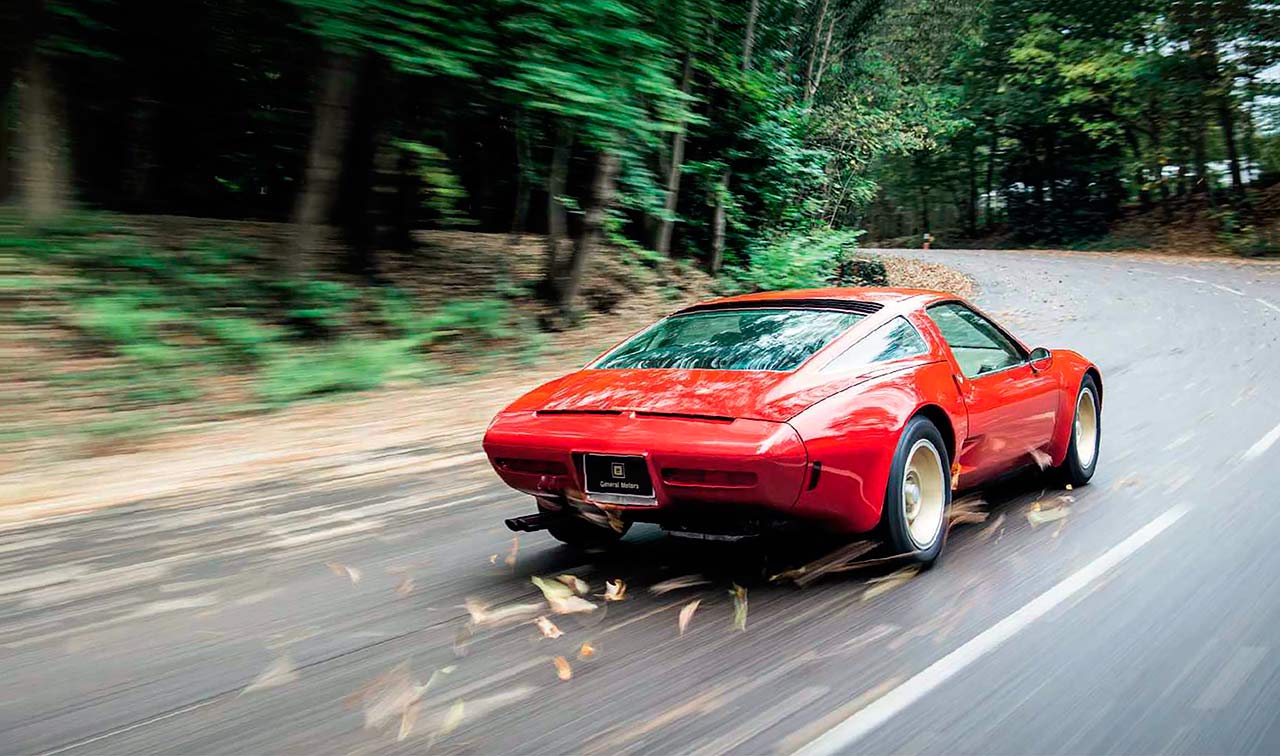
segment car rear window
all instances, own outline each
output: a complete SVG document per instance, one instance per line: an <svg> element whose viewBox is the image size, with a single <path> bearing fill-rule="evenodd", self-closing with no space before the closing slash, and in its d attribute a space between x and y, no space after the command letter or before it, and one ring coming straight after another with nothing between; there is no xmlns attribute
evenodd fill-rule
<svg viewBox="0 0 1280 756"><path fill-rule="evenodd" d="M810 309L752 309L697 312L676 315L661 321L618 347L592 366L597 369L691 369L791 371L865 316L859 313Z"/></svg>

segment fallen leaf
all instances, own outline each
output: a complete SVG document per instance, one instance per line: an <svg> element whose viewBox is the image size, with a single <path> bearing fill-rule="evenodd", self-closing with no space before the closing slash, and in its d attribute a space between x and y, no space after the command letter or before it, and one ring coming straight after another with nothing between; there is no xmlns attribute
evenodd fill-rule
<svg viewBox="0 0 1280 756"><path fill-rule="evenodd" d="M792 579L797 586L804 587L828 573L840 571L851 566L854 560L873 550L878 544L873 541L855 541L801 567L775 575L770 579L774 582L785 579Z"/></svg>
<svg viewBox="0 0 1280 756"><path fill-rule="evenodd" d="M1052 463L1052 459L1050 455L1041 449L1033 449L1028 452L1038 468L1042 471L1050 467Z"/></svg>
<svg viewBox="0 0 1280 756"><path fill-rule="evenodd" d="M405 576L400 582L395 590L398 595L405 596L409 595L414 590L414 581L410 576Z"/></svg>
<svg viewBox="0 0 1280 756"><path fill-rule="evenodd" d="M988 540L1003 525L1006 516L1004 513L1000 513L994 521L977 534L979 539Z"/></svg>
<svg viewBox="0 0 1280 756"><path fill-rule="evenodd" d="M701 575L689 575L670 579L657 583L649 588L650 593L659 595L685 588L708 584L711 582Z"/></svg>
<svg viewBox="0 0 1280 756"><path fill-rule="evenodd" d="M517 535L512 538L512 547L504 562L507 567L514 568L516 562L519 549L519 536Z"/></svg>
<svg viewBox="0 0 1280 756"><path fill-rule="evenodd" d="M568 661L562 656L556 656L553 661L558 677L561 681L569 681L572 677L572 671Z"/></svg>
<svg viewBox="0 0 1280 756"><path fill-rule="evenodd" d="M496 565L497 561L499 555L495 553L489 557L489 563L492 565Z"/></svg>
<svg viewBox="0 0 1280 756"><path fill-rule="evenodd" d="M288 655L282 657L268 667L246 687L241 691L241 695L253 691L271 688L293 682L298 679L298 675Z"/></svg>
<svg viewBox="0 0 1280 756"><path fill-rule="evenodd" d="M869 580L870 587L866 589L861 597L861 601L867 601L889 592L911 580L919 573L920 568L917 564L896 571L886 576Z"/></svg>
<svg viewBox="0 0 1280 756"><path fill-rule="evenodd" d="M552 611L558 614L567 614L589 612L593 611L597 608L595 604L573 594L572 589L557 581L549 581L535 576L531 578L531 582L541 590Z"/></svg>
<svg viewBox="0 0 1280 756"><path fill-rule="evenodd" d="M361 581L362 573L358 568L352 567L340 563L333 562L326 564L335 575L342 576L346 576L352 584L357 584Z"/></svg>
<svg viewBox="0 0 1280 756"><path fill-rule="evenodd" d="M549 639L555 639L560 637L564 634L554 623L544 616L540 616L534 621L543 636Z"/></svg>
<svg viewBox="0 0 1280 756"><path fill-rule="evenodd" d="M590 658L594 656L596 652L596 650L590 642L584 642L581 646L578 652L578 658L579 660Z"/></svg>
<svg viewBox="0 0 1280 756"><path fill-rule="evenodd" d="M410 735L417 720L420 709L420 701L416 701L406 707L402 715L399 731L397 737L397 741L403 741Z"/></svg>
<svg viewBox="0 0 1280 756"><path fill-rule="evenodd" d="M1031 525L1035 527L1062 519L1068 516L1070 512L1070 508L1066 506L1059 506L1049 509L1032 508L1026 512L1026 518Z"/></svg>
<svg viewBox="0 0 1280 756"><path fill-rule="evenodd" d="M462 723L465 712L465 705L464 700L460 699L454 702L446 714L437 733L437 737L443 737L453 732Z"/></svg>
<svg viewBox="0 0 1280 756"><path fill-rule="evenodd" d="M734 604L734 617L733 622L735 630L745 631L746 627L748 611L748 604L747 589L735 584L729 592L733 598Z"/></svg>
<svg viewBox="0 0 1280 756"><path fill-rule="evenodd" d="M963 524L975 524L985 522L989 515L986 509L988 505L985 500L977 496L966 496L953 502L949 515L949 524L953 526Z"/></svg>
<svg viewBox="0 0 1280 756"><path fill-rule="evenodd" d="M569 587L578 595L586 595L590 589L589 585L584 581L574 575L566 574L558 576L557 580Z"/></svg>
<svg viewBox="0 0 1280 756"><path fill-rule="evenodd" d="M544 608L538 604L522 604L510 605L491 610L485 605L473 599L466 599L465 606L470 616L469 627L499 626L524 621L540 614Z"/></svg>
<svg viewBox="0 0 1280 756"><path fill-rule="evenodd" d="M1073 488L1072 484L1066 484L1064 489L1069 491L1074 489Z"/></svg>
<svg viewBox="0 0 1280 756"><path fill-rule="evenodd" d="M695 599L681 609L679 613L678 622L679 632L682 636L689 624L694 614L700 605L701 599Z"/></svg>
<svg viewBox="0 0 1280 756"><path fill-rule="evenodd" d="M603 597L605 601L620 601L624 599L626 594L626 586L623 580L619 579L612 581L606 581L606 591Z"/></svg>

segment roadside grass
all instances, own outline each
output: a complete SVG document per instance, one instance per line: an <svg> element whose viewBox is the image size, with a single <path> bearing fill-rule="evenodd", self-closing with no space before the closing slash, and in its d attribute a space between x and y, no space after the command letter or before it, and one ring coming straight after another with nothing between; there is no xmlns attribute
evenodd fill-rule
<svg viewBox="0 0 1280 756"><path fill-rule="evenodd" d="M526 360L536 360L541 340L533 323L506 298L495 293L446 302L428 302L414 292L393 286L371 286L323 273L295 279L276 275L277 263L257 244L228 233L175 244L149 237L111 215L93 213L73 216L55 225L33 227L0 216L0 341L12 380L51 405L41 418L60 417L64 422L49 424L20 409L11 415L0 444L26 441L70 423L75 433L96 439L147 433L158 426L272 409L303 400L401 383L440 380L449 364L484 365L489 354L517 352Z"/></svg>

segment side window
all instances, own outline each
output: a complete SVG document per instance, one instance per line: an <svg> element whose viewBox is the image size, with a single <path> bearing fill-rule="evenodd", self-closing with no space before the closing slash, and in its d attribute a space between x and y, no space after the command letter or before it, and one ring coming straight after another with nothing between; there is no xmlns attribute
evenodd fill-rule
<svg viewBox="0 0 1280 756"><path fill-rule="evenodd" d="M912 325L903 318L898 317L869 334L824 366L823 371L842 371L928 353L928 348L923 339Z"/></svg>
<svg viewBox="0 0 1280 756"><path fill-rule="evenodd" d="M934 322L951 349L964 375L970 378L1016 365L1023 361L1024 356L1019 348L999 331L993 324L969 308L959 303L948 303L927 308L926 313Z"/></svg>

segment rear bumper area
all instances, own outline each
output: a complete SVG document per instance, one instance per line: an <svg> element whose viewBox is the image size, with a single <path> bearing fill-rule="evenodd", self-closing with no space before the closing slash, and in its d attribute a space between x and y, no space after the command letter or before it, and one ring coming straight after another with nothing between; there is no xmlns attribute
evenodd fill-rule
<svg viewBox="0 0 1280 756"><path fill-rule="evenodd" d="M808 476L808 462L804 445L796 431L788 424L753 420L656 415L631 412L591 413L562 413L512 412L498 416L485 434L484 449L496 472L511 488L546 499L585 500L620 513L628 520L661 522L680 517L681 513L704 508L746 512L765 510L789 516ZM583 461L587 454L642 458L653 488L652 501L619 503L614 497L588 495Z"/></svg>

